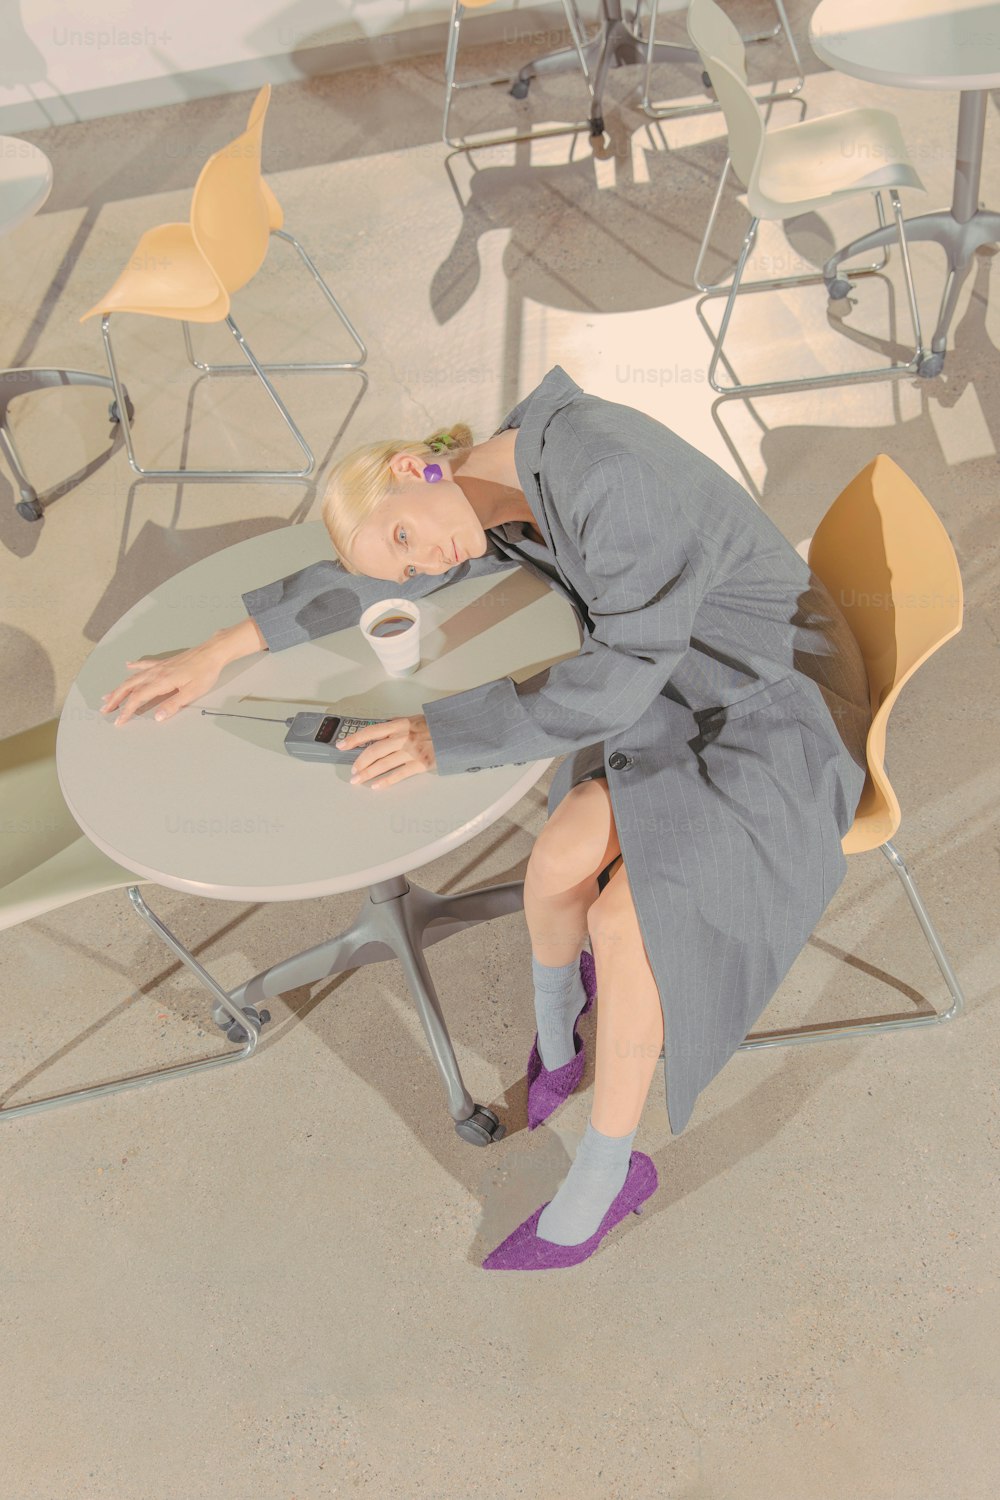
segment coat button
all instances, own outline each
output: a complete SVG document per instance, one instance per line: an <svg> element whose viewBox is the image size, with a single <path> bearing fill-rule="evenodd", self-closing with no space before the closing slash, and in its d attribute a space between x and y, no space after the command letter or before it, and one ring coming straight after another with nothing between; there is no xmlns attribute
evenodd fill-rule
<svg viewBox="0 0 1000 1500"><path fill-rule="evenodd" d="M620 751L615 751L609 757L608 765L612 768L618 770L627 768L633 764L633 758Z"/></svg>

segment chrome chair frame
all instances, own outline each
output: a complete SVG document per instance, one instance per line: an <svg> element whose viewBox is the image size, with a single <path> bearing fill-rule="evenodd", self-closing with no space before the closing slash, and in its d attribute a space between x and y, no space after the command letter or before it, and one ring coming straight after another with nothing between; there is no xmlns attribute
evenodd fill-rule
<svg viewBox="0 0 1000 1500"><path fill-rule="evenodd" d="M171 951L184 962L213 997L212 1019L235 1041L242 1039L240 1050L169 1067L0 1109L0 1116L8 1118L49 1109L78 1100L124 1091L150 1083L240 1061L254 1053L262 1027L270 1018L260 1001L371 963L397 958L401 964L435 1065L445 1087L448 1109L458 1135L468 1143L482 1147L502 1138L507 1128L492 1110L475 1102L464 1082L434 983L423 950L465 929L499 916L523 910L523 881L517 880L448 895L425 889L399 875L373 884L352 923L340 934L266 968L228 994L149 907L136 884L125 887L134 908Z"/></svg>
<svg viewBox="0 0 1000 1500"><path fill-rule="evenodd" d="M454 138L449 135L449 123L453 94L460 90L512 82L514 75L508 73L457 82L455 76L461 22L468 8L458 0L453 0L445 60L445 102L442 129L442 141L453 150L465 151L585 131L590 132L590 120L532 130L507 132L470 140L468 136ZM573 44L566 52L575 51L586 80L590 98L593 105L594 91L585 51L588 45L583 23L574 0L561 0Z"/></svg>
<svg viewBox="0 0 1000 1500"><path fill-rule="evenodd" d="M719 333L715 336L707 377L711 388L722 395L758 394L860 382L918 373L925 354L918 308L910 263L901 203L896 188L888 188L895 215L911 317L916 343L913 357L908 362L861 370L754 383L719 384L715 376L736 297L741 289L742 274L755 241L760 219L752 216L741 249L732 282L728 287L720 284L706 285L700 281L701 265L730 164L728 156L695 268L695 285L707 298L728 295ZM824 282L828 292L838 284L837 271L843 252L837 252L819 272L750 282L742 287L743 291L757 291ZM885 266L887 256L881 264L843 273L845 286L847 276L871 274ZM880 192L876 190L875 195L881 225L886 225Z"/></svg>
<svg viewBox="0 0 1000 1500"><path fill-rule="evenodd" d="M230 313L225 320L248 364L208 365L195 359L188 322L181 321L187 356L192 365L207 373L256 374L307 460L306 467L296 470L211 470L187 468L169 469L143 469L135 459L129 407L120 378L111 339L109 312L102 316L101 328L105 351L128 460L133 471L142 478L171 480L184 479L201 481L224 480L268 481L307 478L315 469L315 456L265 371L285 372L307 370L356 371L361 369L368 355L366 346L303 246L289 232L273 228L271 232L294 247L361 352L355 361L329 362L306 361L270 363L259 362Z"/></svg>
<svg viewBox="0 0 1000 1500"><path fill-rule="evenodd" d="M929 1014L878 1019L871 1017L749 1034L737 1050L840 1039L889 1031L939 1025L952 1020L961 1014L965 1003L964 994L916 886L901 856L891 841L887 841L878 847L889 861L901 882L951 996L952 1003L946 1011Z"/></svg>
<svg viewBox="0 0 1000 1500"><path fill-rule="evenodd" d="M658 109L650 102L650 79L654 62L655 30L660 0L652 0L643 83L643 91L639 106L648 117L659 120L697 115L720 109L718 101L712 100L692 105L681 105ZM744 36L743 41L748 44L771 39L783 31L797 69L797 82L788 89L757 95L758 102L764 103L793 98L800 93L804 85L804 69L782 0L773 0L779 19L778 23L772 30ZM634 23L638 28L642 0L638 0Z"/></svg>
<svg viewBox="0 0 1000 1500"><path fill-rule="evenodd" d="M52 1109L68 1103L100 1097L139 1087L169 1077L178 1077L240 1061L252 1055L258 1043L261 1028L269 1017L266 1011L260 1014L251 1008L237 1009L227 993L146 904L138 887L133 885L126 888L134 907L169 948L185 963L212 994L215 1001L213 1018L230 1031L230 1039L236 1041L242 1032L243 1042L237 1050L212 1057L174 1064L114 1081L80 1088L18 1104L0 1106L0 1118L7 1119Z"/></svg>
<svg viewBox="0 0 1000 1500"><path fill-rule="evenodd" d="M332 371L347 371L358 370L364 365L368 351L364 342L313 261L299 241L284 229L271 229L271 234L291 244L297 252L330 305L361 352L359 358L353 361L328 362L312 361L274 362L262 363L261 369L282 372L303 370ZM225 373L248 374L247 366L236 364L211 365L196 359L193 351L189 324L185 321L182 325L189 361L194 367L206 373Z"/></svg>

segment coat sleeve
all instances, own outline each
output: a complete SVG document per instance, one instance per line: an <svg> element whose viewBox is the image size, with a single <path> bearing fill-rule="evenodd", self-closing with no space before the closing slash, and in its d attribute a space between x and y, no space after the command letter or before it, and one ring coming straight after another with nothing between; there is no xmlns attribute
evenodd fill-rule
<svg viewBox="0 0 1000 1500"><path fill-rule="evenodd" d="M243 593L242 599L249 616L258 624L269 650L278 651L357 624L364 609L384 598L418 599L465 578L491 573L519 565L516 560L506 557L490 543L484 556L467 559L442 575L422 574L403 582L350 574L336 560L324 559L283 578Z"/></svg>
<svg viewBox="0 0 1000 1500"><path fill-rule="evenodd" d="M621 733L636 722L660 693L690 645L695 614L711 582L713 553L653 466L631 455L617 454L597 461L583 475L578 507L577 540L591 586L590 616L593 623L579 652L517 684L509 676L422 705L434 747L438 772L446 774L561 755Z"/></svg>

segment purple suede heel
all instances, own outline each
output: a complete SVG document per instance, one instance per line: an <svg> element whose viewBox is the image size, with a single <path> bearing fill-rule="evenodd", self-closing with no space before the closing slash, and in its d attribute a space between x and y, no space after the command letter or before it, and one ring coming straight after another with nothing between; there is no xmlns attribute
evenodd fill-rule
<svg viewBox="0 0 1000 1500"><path fill-rule="evenodd" d="M631 1212L640 1213L643 1205L658 1187L658 1176L654 1163L648 1155L633 1151L630 1157L629 1170L621 1190L613 1201L594 1235L579 1244L563 1245L538 1237L536 1230L539 1218L547 1204L542 1205L482 1261L482 1268L490 1270L534 1270L569 1267L580 1263L594 1253L604 1236Z"/></svg>
<svg viewBox="0 0 1000 1500"><path fill-rule="evenodd" d="M544 1067L539 1054L537 1032L527 1066L528 1096L527 1102L528 1128L535 1129L579 1086L585 1066L585 1046L573 1024L576 1055L560 1068L549 1070ZM596 972L593 956L585 950L580 955L580 972L587 1000L579 1016L586 1015L592 1008L596 993Z"/></svg>

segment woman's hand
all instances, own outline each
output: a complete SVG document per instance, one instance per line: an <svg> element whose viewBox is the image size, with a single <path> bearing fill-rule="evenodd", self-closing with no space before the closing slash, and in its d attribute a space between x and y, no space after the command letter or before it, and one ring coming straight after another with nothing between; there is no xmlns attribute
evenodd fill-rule
<svg viewBox="0 0 1000 1500"><path fill-rule="evenodd" d="M338 748L346 749L371 741L358 755L353 763L351 784L370 782L375 789L386 786L409 776L436 769L436 759L433 745L424 715L394 719L361 729L338 742Z"/></svg>
<svg viewBox="0 0 1000 1500"><path fill-rule="evenodd" d="M104 697L101 712L105 714L121 709L115 724L124 724L142 708L159 698L167 698L156 710L155 720L167 719L212 688L228 658L218 640L209 640L170 657L159 660L145 658L124 663L135 674Z"/></svg>

